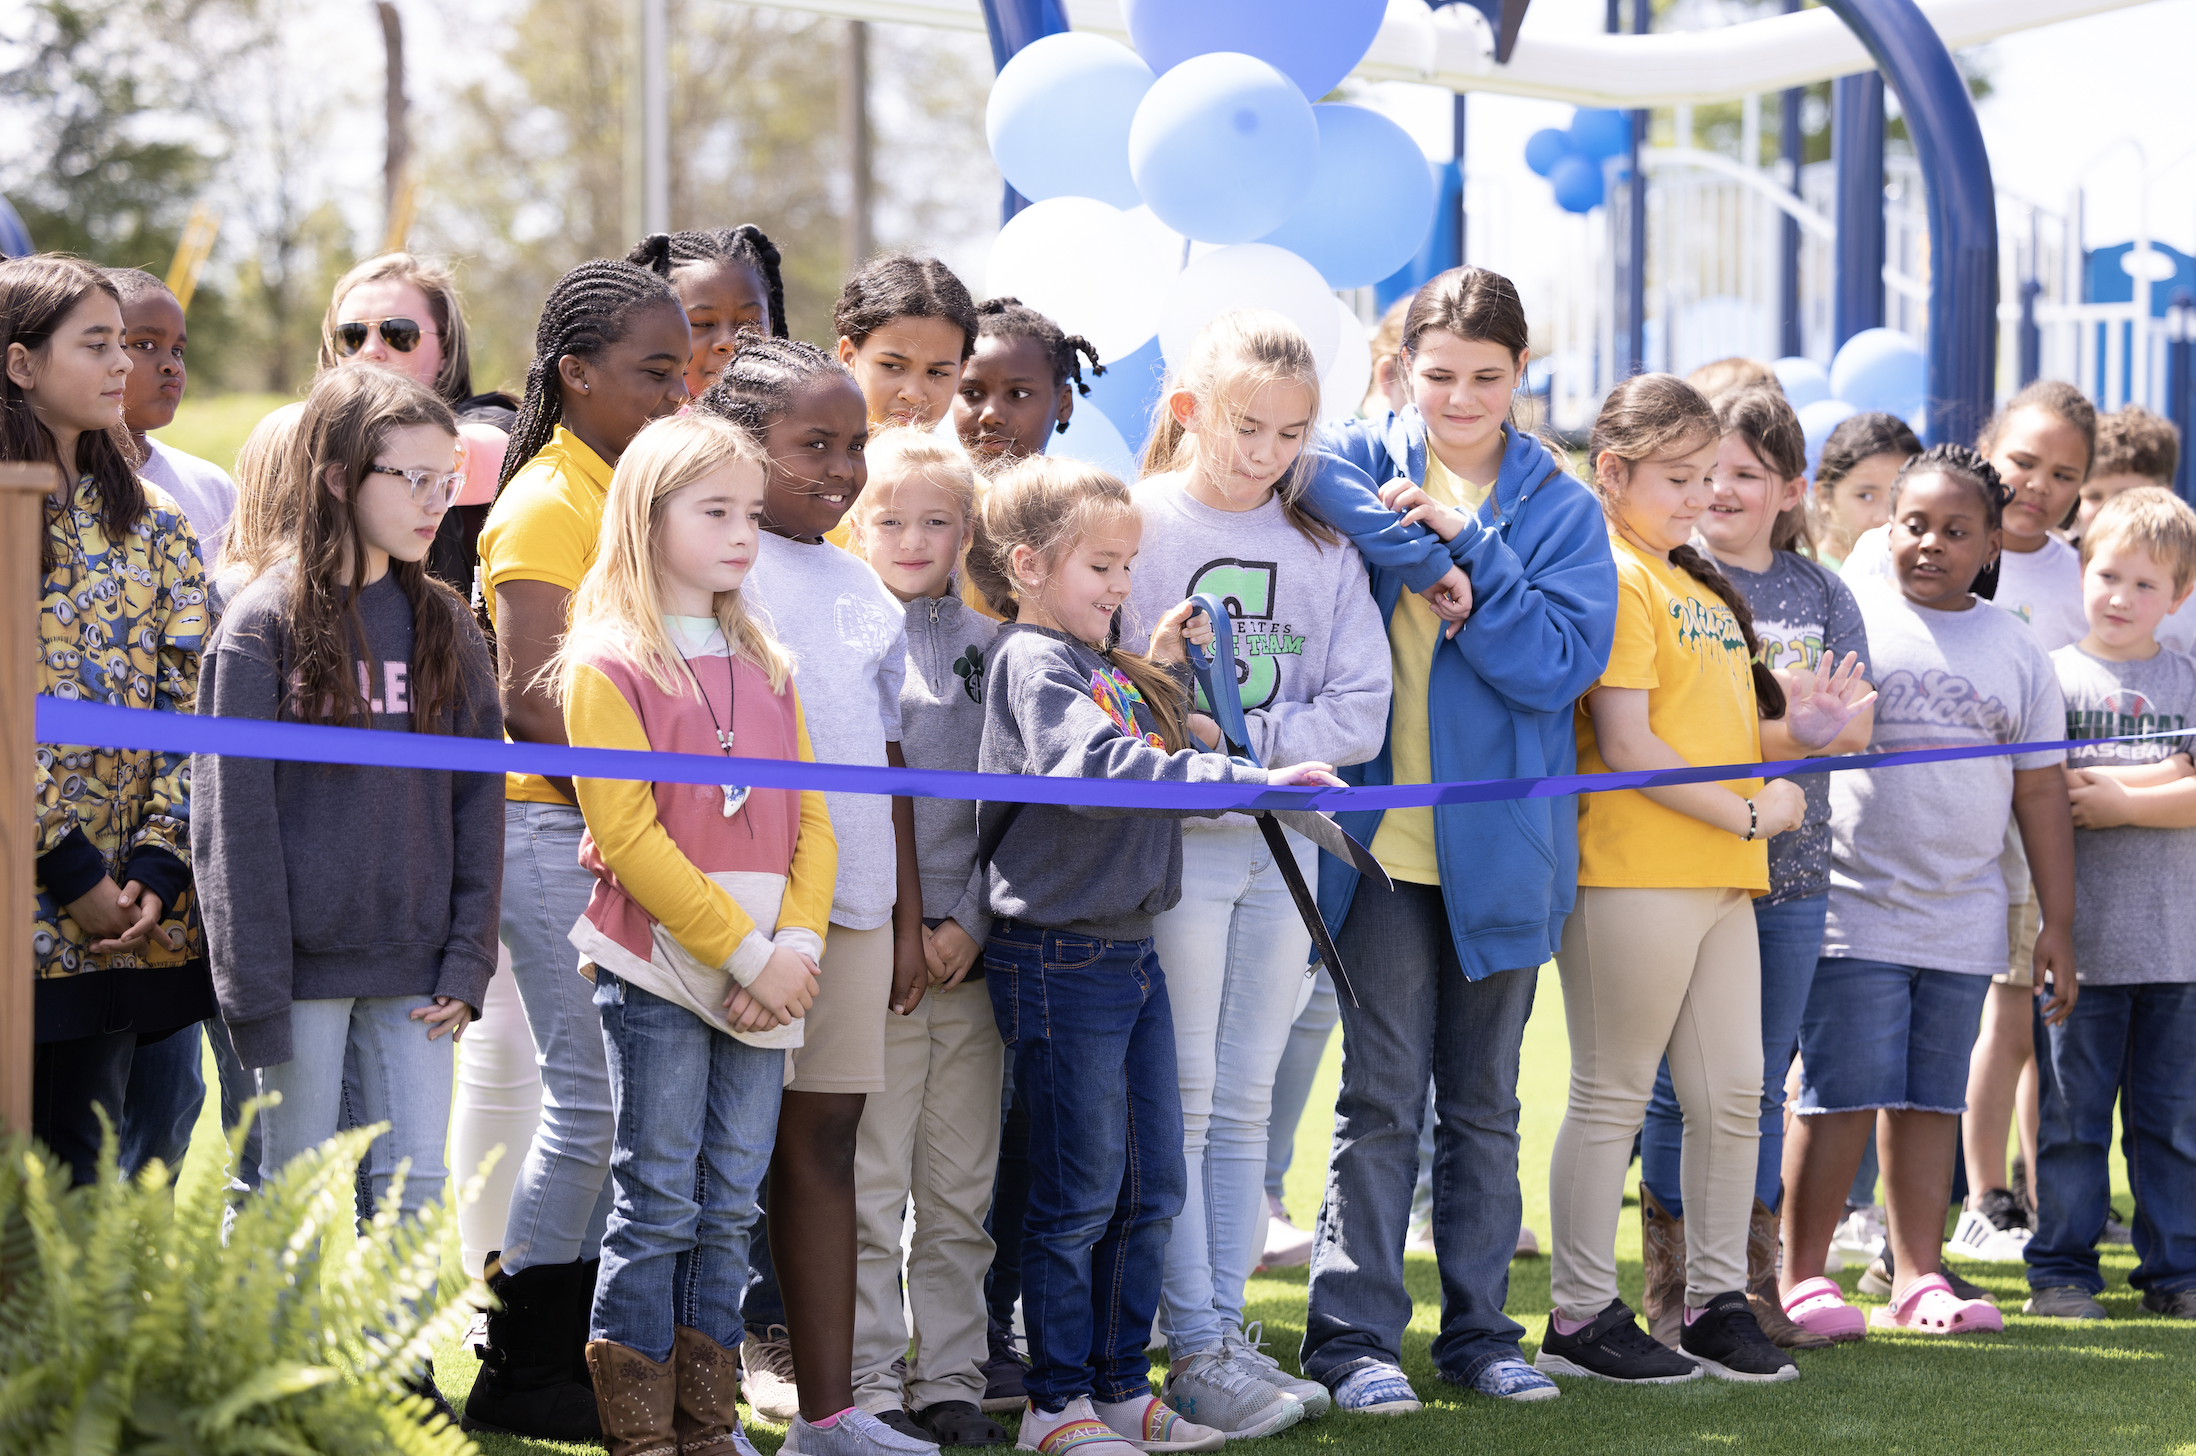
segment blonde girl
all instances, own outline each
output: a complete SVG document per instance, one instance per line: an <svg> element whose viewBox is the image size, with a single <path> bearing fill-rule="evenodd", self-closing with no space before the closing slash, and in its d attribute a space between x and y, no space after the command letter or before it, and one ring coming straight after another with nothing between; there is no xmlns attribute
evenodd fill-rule
<svg viewBox="0 0 2196 1456"><path fill-rule="evenodd" d="M1388 717L1390 674L1384 627L1358 552L1303 505L1301 460L1319 410L1319 373L1308 341L1283 316L1246 310L1207 323L1165 391L1135 496L1145 525L1129 606L1130 621L1155 621L1182 598L1210 592L1229 604L1237 696L1259 761L1361 763L1379 753ZM1154 922L1154 946L1170 977L1189 1195L1167 1248L1163 1322L1173 1357L1165 1392L1170 1405L1237 1438L1269 1435L1332 1406L1326 1386L1290 1375L1244 1335L1243 1286L1259 1257L1262 1187L1273 1082L1307 978L1310 939L1273 853L1249 816L1227 815L1185 824L1182 898ZM1317 849L1293 832L1287 839L1306 881L1318 882ZM1193 721L1205 746L1223 746L1203 711Z"/></svg>
<svg viewBox="0 0 2196 1456"><path fill-rule="evenodd" d="M1218 1449L1226 1433L1188 1421L1152 1396L1145 1345L1159 1295L1166 1242L1183 1200L1182 1119L1168 981L1153 939L1154 919L1180 896L1184 848L1176 815L985 803L978 810L987 908L994 920L984 954L985 984L1030 1117L1032 1185L1022 1241L1023 1307L1032 1356L1019 1445L1085 1456ZM1179 603L1155 623L1149 656L1121 648L1116 627L1144 528L1125 484L1089 465L1040 457L1020 462L992 482L980 511L969 571L1010 625L1000 631L984 681L983 771L1184 783L1336 783L1323 763L1264 770L1196 747L1188 740L1183 642L1209 641L1212 624Z"/></svg>
<svg viewBox="0 0 2196 1456"><path fill-rule="evenodd" d="M1570 1096L1551 1166L1553 1311L1536 1365L1546 1373L1651 1385L1711 1374L1737 1382L1797 1379L1798 1367L1762 1334L1744 1292L1762 1071L1760 964L1751 896L1769 890L1767 839L1801 825L1805 796L1789 781L1746 780L1595 793L1581 803L1579 893L1557 952L1573 1055ZM1788 693L1761 663L1746 601L1688 540L1707 509L1722 430L1714 410L1694 388L1671 375L1642 375L1617 386L1603 406L1589 446L1618 570L1618 613L1609 664L1575 712L1581 773L1759 762L1763 719L1787 718ZM1685 1319L1676 1352L1645 1335L1617 1292L1614 1246L1626 1170L1658 1067L1666 1056L1687 1125L1681 1179L1687 1211ZM1794 688L1793 738L1838 731L1867 695L1848 678Z"/></svg>
<svg viewBox="0 0 2196 1456"><path fill-rule="evenodd" d="M594 981L614 1108L611 1203L586 1348L604 1431L614 1456L673 1449L751 1453L738 1425L733 1374L743 1331L739 1305L756 1196L773 1151L785 1047L800 1044L802 1017L813 1000L838 856L821 793L741 786L743 758L813 758L788 655L746 608L739 589L755 556L767 466L758 447L730 423L692 414L645 428L623 454L610 484L597 558L573 595L571 630L548 668L572 745L723 756L724 785L575 778L586 829L579 854L597 885L570 937Z"/></svg>

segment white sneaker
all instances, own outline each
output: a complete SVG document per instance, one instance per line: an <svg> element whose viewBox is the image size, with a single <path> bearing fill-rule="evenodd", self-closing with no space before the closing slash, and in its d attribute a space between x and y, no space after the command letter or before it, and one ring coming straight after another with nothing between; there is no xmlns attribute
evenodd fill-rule
<svg viewBox="0 0 2196 1456"><path fill-rule="evenodd" d="M1268 1222L1260 1265L1261 1270L1300 1267L1308 1265L1314 1241L1314 1232L1293 1226L1281 1201L1268 1195Z"/></svg>
<svg viewBox="0 0 2196 1456"><path fill-rule="evenodd" d="M1322 1383L1288 1374L1264 1349L1262 1321L1253 1321L1238 1335L1230 1331L1223 1335L1223 1351L1227 1361L1239 1370L1295 1399L1305 1407L1305 1419L1316 1419L1332 1408L1332 1395Z"/></svg>
<svg viewBox="0 0 2196 1456"><path fill-rule="evenodd" d="M1987 1262L2023 1263L2026 1244L2032 1236L2032 1230L2018 1227L2000 1228L1986 1215L1974 1210L1964 1210L1944 1251L1949 1256Z"/></svg>
<svg viewBox="0 0 2196 1456"><path fill-rule="evenodd" d="M1142 1456L1139 1447L1122 1438L1097 1417L1089 1396L1078 1396L1057 1413L1047 1413L1030 1404L1021 1415L1017 1449L1040 1452L1048 1456L1071 1451L1077 1456Z"/></svg>
<svg viewBox="0 0 2196 1456"><path fill-rule="evenodd" d="M1837 1254L1864 1263L1879 1256L1884 1248L1886 1235L1885 1211L1882 1205L1871 1205L1850 1211L1839 1223L1833 1235L1831 1247Z"/></svg>
<svg viewBox="0 0 2196 1456"><path fill-rule="evenodd" d="M1409 1229L1405 1246L1406 1252L1431 1254L1436 1253L1432 1223L1430 1219L1423 1223L1414 1223Z"/></svg>
<svg viewBox="0 0 2196 1456"><path fill-rule="evenodd" d="M1174 1362L1164 1385L1164 1401L1141 1405L1135 1401L1097 1407L1109 1425L1147 1451L1196 1451L1216 1449L1227 1440L1263 1437L1288 1428L1305 1418L1302 1403L1227 1360L1224 1347L1196 1353Z"/></svg>

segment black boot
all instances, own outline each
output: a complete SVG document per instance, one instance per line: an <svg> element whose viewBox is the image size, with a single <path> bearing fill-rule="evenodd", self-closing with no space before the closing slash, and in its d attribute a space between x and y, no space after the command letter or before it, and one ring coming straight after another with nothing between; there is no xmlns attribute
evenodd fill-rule
<svg viewBox="0 0 2196 1456"><path fill-rule="evenodd" d="M581 1263L531 1267L514 1275L502 1273L498 1255L490 1255L487 1285L500 1304L487 1315L487 1344L480 1349L482 1364L459 1421L462 1430L568 1442L598 1442L603 1434L591 1378L575 1372L572 1346L577 1342L583 1363L585 1329L573 1330L574 1285L583 1277ZM592 1277L586 1276L591 1298Z"/></svg>

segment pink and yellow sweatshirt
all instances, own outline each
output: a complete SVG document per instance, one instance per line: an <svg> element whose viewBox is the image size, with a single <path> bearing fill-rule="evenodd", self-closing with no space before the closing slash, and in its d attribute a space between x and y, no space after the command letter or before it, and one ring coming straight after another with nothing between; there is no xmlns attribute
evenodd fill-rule
<svg viewBox="0 0 2196 1456"><path fill-rule="evenodd" d="M822 793L754 787L733 817L724 816L725 792L720 786L580 778L574 782L587 825L579 857L598 880L586 911L569 934L584 960L689 1010L718 1029L753 1046L800 1046L801 1023L757 1033L733 1032L723 1005L733 986L752 983L777 945L820 959L834 893L838 851ZM708 699L664 693L641 669L610 651L595 655L576 674L564 709L569 742L583 746L723 756L716 731L730 725L734 755L726 759L726 783L738 786L742 758L814 759L800 701L792 684L775 694L763 670L731 654L712 618L666 618L667 629Z"/></svg>

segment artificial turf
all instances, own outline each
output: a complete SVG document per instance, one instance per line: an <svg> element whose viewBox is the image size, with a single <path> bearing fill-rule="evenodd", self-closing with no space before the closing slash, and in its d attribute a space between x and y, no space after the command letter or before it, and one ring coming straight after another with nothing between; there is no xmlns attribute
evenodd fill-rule
<svg viewBox="0 0 2196 1456"><path fill-rule="evenodd" d="M1483 1451L1504 1456L1579 1456L1600 1452L1868 1452L1873 1456L2019 1453L2196 1456L2196 1323L2146 1314L2126 1282L2134 1255L2122 1246L2104 1250L2106 1322L2077 1324L2020 1315L2026 1288L2022 1266L1961 1263L1961 1272L1995 1293L2009 1326L2003 1335L1931 1337L1873 1332L1863 1343L1797 1355L1803 1378L1775 1386L1739 1386L1708 1379L1668 1388L1620 1389L1595 1382L1565 1381L1560 1399L1528 1406L1507 1405L1440 1382L1427 1353L1440 1316L1434 1259L1414 1253L1406 1261L1415 1314L1404 1343L1404 1366L1428 1409L1405 1417L1328 1416L1260 1443L1278 1456L1293 1448L1382 1456ZM1552 967L1544 968L1523 1055L1521 1161L1526 1222L1547 1240L1547 1161L1564 1105L1568 1061L1559 988ZM1317 1208L1339 1066L1337 1034L1300 1129L1287 1185L1289 1209L1303 1222ZM1246 1317L1262 1321L1269 1350L1291 1369L1304 1325L1305 1273L1300 1269L1255 1276L1249 1285ZM1546 1259L1514 1262L1507 1309L1525 1328L1524 1353L1533 1355L1550 1306ZM1638 1222L1629 1194L1617 1255L1625 1299L1637 1308L1641 1278ZM461 1340L437 1355L437 1382L460 1404L478 1365ZM600 1449L483 1436L478 1445L493 1456ZM758 1421L749 1430L762 1452L775 1452L783 1432ZM2129 1207L2125 1167L2114 1151L2114 1202L2124 1213ZM184 1176L210 1176L211 1159L194 1155ZM215 1120L209 1105L194 1148L213 1136ZM1853 1293L1857 1269L1839 1279L1858 1303L1881 1303Z"/></svg>

